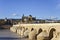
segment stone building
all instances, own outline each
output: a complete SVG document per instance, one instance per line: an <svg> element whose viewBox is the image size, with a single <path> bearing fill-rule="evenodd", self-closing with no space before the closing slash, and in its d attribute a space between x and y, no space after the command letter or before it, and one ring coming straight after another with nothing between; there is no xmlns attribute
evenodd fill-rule
<svg viewBox="0 0 60 40"><path fill-rule="evenodd" d="M33 23L36 19L36 17L32 17L32 15L26 16L25 17L23 13L22 20L22 22L25 23Z"/></svg>

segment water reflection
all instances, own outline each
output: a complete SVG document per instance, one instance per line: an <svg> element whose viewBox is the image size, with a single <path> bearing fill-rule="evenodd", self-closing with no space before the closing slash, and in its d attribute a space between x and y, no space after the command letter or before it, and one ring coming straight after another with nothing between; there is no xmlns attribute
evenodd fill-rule
<svg viewBox="0 0 60 40"><path fill-rule="evenodd" d="M8 37L0 37L0 39L20 39L20 38Z"/></svg>
<svg viewBox="0 0 60 40"><path fill-rule="evenodd" d="M8 37L0 37L0 40L27 40L27 38L20 38Z"/></svg>

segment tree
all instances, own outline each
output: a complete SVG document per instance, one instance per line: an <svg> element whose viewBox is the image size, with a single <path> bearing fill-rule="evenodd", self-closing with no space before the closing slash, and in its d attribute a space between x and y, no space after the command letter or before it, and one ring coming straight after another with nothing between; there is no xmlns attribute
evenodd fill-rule
<svg viewBox="0 0 60 40"><path fill-rule="evenodd" d="M32 15L29 15L29 20L28 18L30 24L31 21L32 23Z"/></svg>
<svg viewBox="0 0 60 40"><path fill-rule="evenodd" d="M24 13L22 17L22 22L24 22Z"/></svg>

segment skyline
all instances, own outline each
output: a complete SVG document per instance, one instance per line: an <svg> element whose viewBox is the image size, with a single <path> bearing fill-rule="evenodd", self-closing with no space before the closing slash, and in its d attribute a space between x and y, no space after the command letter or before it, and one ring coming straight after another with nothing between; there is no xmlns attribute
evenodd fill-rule
<svg viewBox="0 0 60 40"><path fill-rule="evenodd" d="M23 14L26 16L30 15L30 14L34 17L41 19L48 19L52 17L54 18L58 17L56 18L60 19L60 0L0 0L0 19L3 18L7 17L8 18L21 18Z"/></svg>

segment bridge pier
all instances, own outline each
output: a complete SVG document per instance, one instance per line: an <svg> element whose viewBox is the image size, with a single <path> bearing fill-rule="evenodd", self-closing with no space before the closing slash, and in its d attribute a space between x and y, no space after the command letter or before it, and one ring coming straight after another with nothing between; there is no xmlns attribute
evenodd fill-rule
<svg viewBox="0 0 60 40"><path fill-rule="evenodd" d="M44 40L46 36L47 38L48 36L48 34L46 30L42 31L38 36L37 34L37 40Z"/></svg>
<svg viewBox="0 0 60 40"><path fill-rule="evenodd" d="M35 29L33 30L29 33L29 40L35 40L35 36L37 31Z"/></svg>

